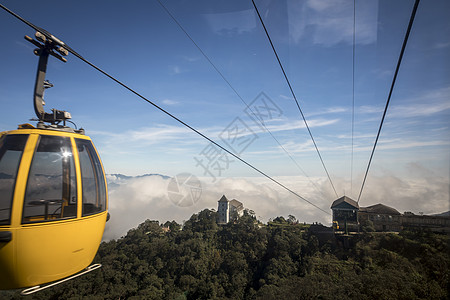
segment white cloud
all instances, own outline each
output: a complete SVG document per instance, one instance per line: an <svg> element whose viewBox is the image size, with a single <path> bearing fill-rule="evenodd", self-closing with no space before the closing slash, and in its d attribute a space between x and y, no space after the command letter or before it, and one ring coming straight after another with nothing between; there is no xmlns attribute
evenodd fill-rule
<svg viewBox="0 0 450 300"><path fill-rule="evenodd" d="M420 147L441 146L446 146L450 145L450 141L438 141L440 140L432 141L415 141L407 140L395 139L391 139L393 140L384 141L380 141L381 145L377 146L378 151L379 150L383 150L402 149L410 149L416 147ZM365 150L361 148L360 150Z"/></svg>
<svg viewBox="0 0 450 300"><path fill-rule="evenodd" d="M312 34L313 43L327 46L331 46L343 42L350 44L353 43L353 2L340 0L310 0L306 2L288 2L288 14L290 34L293 41L297 43L308 34ZM376 1L359 1L356 10L356 24L355 28L356 36L356 43L361 44L370 44L375 42L377 38L377 27L378 7Z"/></svg>
<svg viewBox="0 0 450 300"><path fill-rule="evenodd" d="M159 125L159 126L147 128L143 128L139 130L133 130L126 133L126 136L133 141L147 142L154 143L158 143L162 141L167 140L178 138L182 136L191 131L185 127L164 125Z"/></svg>
<svg viewBox="0 0 450 300"><path fill-rule="evenodd" d="M172 75L176 75L180 74L184 72L181 68L180 66L170 66L169 69L169 73Z"/></svg>
<svg viewBox="0 0 450 300"><path fill-rule="evenodd" d="M128 151L132 151L132 147L144 147L150 145L167 142L168 140L185 141L190 141L192 136L192 131L185 127L181 126L175 126L162 124L152 127L143 127L138 129L125 131L120 133L102 132L92 132L107 139L103 142L109 147L118 148L116 149L122 148L124 143L127 144Z"/></svg>
<svg viewBox="0 0 450 300"><path fill-rule="evenodd" d="M384 107L380 106L374 106L364 105L366 106L361 106L356 109L356 113L359 114L372 114L376 113L376 114L380 113L384 111Z"/></svg>
<svg viewBox="0 0 450 300"><path fill-rule="evenodd" d="M402 117L406 118L411 117L425 117L440 113L450 109L450 101L448 100L450 97L450 86L445 88L428 91L420 95L414 99L409 99L406 105L404 104L394 105L389 112L390 117Z"/></svg>
<svg viewBox="0 0 450 300"><path fill-rule="evenodd" d="M311 118L313 116L327 115L332 114L336 114L345 113L351 111L347 108L345 107L329 107L331 108L326 108L319 111L305 113L305 116L307 120Z"/></svg>
<svg viewBox="0 0 450 300"><path fill-rule="evenodd" d="M307 128L303 120L275 119L273 119L265 122L265 129L262 128L256 125L248 126L247 120L243 120L247 127L245 129L242 122L235 122L229 123L237 126L227 126L221 127L215 126L213 127L198 129L203 133L214 140L218 141L220 144L220 137L224 137L229 134L236 138L265 133L267 128L272 133ZM340 119L311 119L307 121L310 128L327 126L332 125L340 121ZM226 131L229 127L230 132Z"/></svg>
<svg viewBox="0 0 450 300"><path fill-rule="evenodd" d="M312 142L312 140L308 140L305 142L301 143L293 141L289 141L283 144L282 143L283 148L287 150L290 153L296 153L305 152L316 151Z"/></svg>
<svg viewBox="0 0 450 300"><path fill-rule="evenodd" d="M206 208L217 209L217 202L223 194L230 199L236 199L242 202L246 208L254 210L260 220L266 222L272 217L294 215L302 222L320 222L327 225L331 224L331 216L309 204L266 178L224 178L212 183L210 178L200 178L202 185L202 193L199 201L188 207L178 207L168 197L167 190L169 179L165 179L159 176L151 176L121 180L109 176L109 198L111 218L106 227L104 238L106 240L123 236L130 229L148 219L157 220L161 222L174 220L181 223L192 215ZM415 163L409 165L409 178L400 178L388 173L381 176L373 176L369 174L360 202L360 206L368 206L380 203L393 207L400 211L424 212L426 214L440 213L449 210L449 178L440 176L419 164ZM326 178L320 177L282 176L275 179L326 211L330 211L331 204L336 198ZM362 177L355 179L353 183L353 196L350 190L350 182L343 178L333 177L333 182L338 191L347 191L347 196L356 200L360 190L356 187L361 181Z"/></svg>
<svg viewBox="0 0 450 300"><path fill-rule="evenodd" d="M253 9L245 9L245 10L223 13L205 14L204 16L208 23L212 31L217 34L230 36L238 34L242 34L248 32L252 30L256 27L256 22Z"/></svg>
<svg viewBox="0 0 450 300"><path fill-rule="evenodd" d="M265 179L257 178L224 178L210 184L210 178L202 178L202 194L198 202L188 207L181 207L174 204L169 198L167 191L168 184L170 179L165 179L159 176L151 176L121 180L109 175L109 209L111 217L107 224L104 236L105 240L118 238L126 234L128 230L148 219L157 220L161 222L174 220L181 223L192 215L206 208L217 209L217 202L224 193L230 199L234 198L244 203L245 207L254 210L259 219L266 221L270 218L282 215L287 216L293 214L303 221L311 222L315 221L328 222L329 216L288 192L282 189ZM310 183L304 183L304 177L300 177L300 182L295 179L295 190L306 197L311 195ZM326 211L328 205L321 205ZM322 179L313 179L320 183ZM293 182L287 182L293 186Z"/></svg>
<svg viewBox="0 0 450 300"><path fill-rule="evenodd" d="M391 206L402 212L407 211L411 211L415 213L423 212L427 214L441 213L449 210L449 178L440 177L436 175L431 171L419 165L411 166L410 171L415 173L415 179L402 179L392 175L378 176L369 176L366 183L361 199L360 206L366 206L381 203Z"/></svg>
<svg viewBox="0 0 450 300"><path fill-rule="evenodd" d="M376 133L370 134L361 134L357 133L353 135L353 137L355 140L358 139L368 139L366 138L374 139L376 137ZM342 134L335 136L340 139L351 139L352 137L351 135L347 134Z"/></svg>
<svg viewBox="0 0 450 300"><path fill-rule="evenodd" d="M266 126L272 133L274 132L290 130L305 128L306 128L306 126L302 119L297 121L289 121L282 124L276 125L272 125ZM310 119L312 120L307 120L308 126L311 128L315 127L319 127L331 125L336 123L339 122L339 119Z"/></svg>
<svg viewBox="0 0 450 300"><path fill-rule="evenodd" d="M168 105L175 105L179 104L179 102L174 100L168 99L164 99L162 102L163 104Z"/></svg>
<svg viewBox="0 0 450 300"><path fill-rule="evenodd" d="M413 140L409 137L403 138L388 138L382 135L378 141L376 151L385 150L390 150L409 149L409 152L411 152L410 150L417 147L427 147L446 146L450 146L450 141L446 140L441 140L421 141ZM357 138L355 138L354 152L364 152L372 150L374 141L375 135L372 136L369 135L365 136L360 136ZM349 151L351 150L351 145L346 145L338 147L329 143L328 144L322 143L320 149L322 152L329 151L333 151L337 150L342 151L346 150ZM362 146L360 139L363 138L373 138L369 144L365 142ZM291 145L295 148L299 145ZM315 149L311 147L309 150L311 151Z"/></svg>
<svg viewBox="0 0 450 300"><path fill-rule="evenodd" d="M450 109L450 103L448 100L450 97L450 87L447 87L438 89L426 91L413 98L403 99L395 99L388 108L388 114L390 118L397 117L407 118L410 117L424 117L443 112ZM369 105L365 105L357 107L356 112L357 115L362 114L381 114L384 110L384 105L373 106Z"/></svg>
<svg viewBox="0 0 450 300"><path fill-rule="evenodd" d="M202 58L199 56L192 57L184 55L183 57L182 55L182 59L183 59L188 62L195 62L200 60Z"/></svg>
<svg viewBox="0 0 450 300"><path fill-rule="evenodd" d="M376 134L376 133L373 134L356 134L354 137L354 141L353 150L351 143L347 141L341 141L334 139L346 140L351 139L351 135L338 135L331 138L326 138L316 139L319 149L322 154L328 152L327 157L333 160L337 153L343 154L353 152L358 153L371 152ZM446 147L450 146L450 140L441 139L429 136L429 140L417 140L413 136L403 135L406 137L394 138L390 138L388 134L382 134L377 145L376 152L383 151L407 149L408 153L412 153L412 149L423 147L430 147L431 149L437 147ZM316 151L315 147L310 139L300 142L294 139L281 142L284 149L291 154L311 153L315 153ZM280 145L275 148L272 148L261 151L253 151L246 153L249 154L265 155L272 154L280 154L282 149Z"/></svg>
<svg viewBox="0 0 450 300"><path fill-rule="evenodd" d="M442 49L450 47L450 42L438 42L440 43L436 43L433 48L436 49Z"/></svg>

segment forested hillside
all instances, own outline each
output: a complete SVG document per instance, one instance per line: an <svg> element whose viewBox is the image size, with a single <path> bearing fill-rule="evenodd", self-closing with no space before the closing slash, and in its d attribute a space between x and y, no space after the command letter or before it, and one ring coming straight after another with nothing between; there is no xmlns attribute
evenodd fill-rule
<svg viewBox="0 0 450 300"><path fill-rule="evenodd" d="M353 240L349 249L335 240L320 243L317 237L309 232L309 225L299 224L292 218L278 217L268 225L263 225L247 213L235 223L222 226L216 225L216 212L204 210L187 220L183 227L175 222L166 222L164 226L169 227L170 231L165 230L157 221L146 221L120 239L102 243L94 262L103 264L102 268L82 277L27 297L21 297L18 291L1 292L0 297L7 299L232 299L433 299L448 299L450 255L448 251L448 236L422 232L403 232L399 234L367 233Z"/></svg>

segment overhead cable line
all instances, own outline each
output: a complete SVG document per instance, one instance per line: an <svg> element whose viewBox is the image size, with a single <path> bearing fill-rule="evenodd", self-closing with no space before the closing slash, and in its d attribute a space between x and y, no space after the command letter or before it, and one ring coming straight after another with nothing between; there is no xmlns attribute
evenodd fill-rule
<svg viewBox="0 0 450 300"><path fill-rule="evenodd" d="M350 174L351 172L350 181L350 187L351 193L350 192L351 196L353 192L353 174L354 152L354 131L355 109L355 51L356 45L355 41L356 31L356 0L354 0L353 3L353 40L352 63L352 117L351 140L351 159Z"/></svg>
<svg viewBox="0 0 450 300"><path fill-rule="evenodd" d="M274 46L267 29L258 10L254 0L252 0L253 5L263 28L269 41L273 51L287 83L291 93L293 97L300 112L306 127L308 131L317 153L321 162L326 173L330 183L335 193L336 197L338 197L338 195L332 181L319 150L317 145L314 139L305 117L294 92L286 73L284 69L280 59Z"/></svg>
<svg viewBox="0 0 450 300"><path fill-rule="evenodd" d="M323 195L322 190L318 188L318 186L311 179L308 175L292 156L279 141L266 126L263 121L260 121L256 114L253 110L246 102L218 68L200 47L186 30L175 17L161 1L157 0L161 6L169 16L177 25L186 36L195 46L198 50L214 69L226 83L233 91L241 101L251 112L255 117L255 118L278 144L283 150L286 154L302 173L307 177L311 184L315 187L317 191Z"/></svg>
<svg viewBox="0 0 450 300"><path fill-rule="evenodd" d="M48 32L38 27L24 19L7 8L0 3L0 7L29 26L33 28L33 29L42 33L53 40L58 43L58 45L65 48L72 54L107 77L123 87L140 98L153 106L170 117L199 135L221 149L246 165L270 180L299 198L325 213L331 214L318 206L287 187L281 183L265 173L244 160L238 156L222 146L199 131L172 114L133 89L120 81L108 73L87 60L63 42L52 35Z"/></svg>
<svg viewBox="0 0 450 300"><path fill-rule="evenodd" d="M387 111L395 84L396 80L402 60L403 56L408 40L413 23L420 0L416 0L413 8L411 14L410 19L404 39L402 47L399 56L396 68L394 74L389 93L386 103L378 131L374 144L369 160L361 188L358 198L357 202L359 203L365 184L370 167L376 147L381 131L383 124Z"/></svg>

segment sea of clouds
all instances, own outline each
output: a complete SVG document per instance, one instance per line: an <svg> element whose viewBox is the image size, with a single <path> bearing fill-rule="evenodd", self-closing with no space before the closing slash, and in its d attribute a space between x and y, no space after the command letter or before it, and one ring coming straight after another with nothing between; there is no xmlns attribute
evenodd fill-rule
<svg viewBox="0 0 450 300"><path fill-rule="evenodd" d="M337 197L326 178L307 178L302 176L276 177L274 178L320 208L315 207L266 178L255 177L237 178L224 178L213 181L209 178L198 178L202 189L196 189L189 195L189 188L180 189L180 193L193 200L180 205L169 193L169 189L173 193L173 179L164 176L152 175L137 177L125 177L118 175L107 175L109 194L109 211L112 218L107 222L103 240L117 239L126 234L128 230L135 227L147 219L156 220L162 223L174 220L181 224L193 214L205 209L217 209L218 200L224 195L230 200L235 199L243 203L244 207L254 211L257 218L264 222L279 216L287 217L292 214L301 222L317 222L327 225L331 225L331 204ZM449 178L439 176L419 166L412 166L411 169L419 169L425 176L408 179L400 178L387 174L379 177L369 176L360 201L360 206L368 206L380 203L393 207L400 212L409 211L416 213L434 214L449 211ZM336 187L349 186L349 182L341 178L334 178L333 182ZM347 189L347 195L356 201L359 193L359 187L351 192ZM172 179L172 187L168 186ZM183 183L179 182L180 188ZM355 182L360 182L358 178Z"/></svg>

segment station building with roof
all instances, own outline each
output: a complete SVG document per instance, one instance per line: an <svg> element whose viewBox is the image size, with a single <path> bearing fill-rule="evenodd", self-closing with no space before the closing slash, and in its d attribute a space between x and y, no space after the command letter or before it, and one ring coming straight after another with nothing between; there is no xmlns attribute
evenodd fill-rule
<svg viewBox="0 0 450 300"><path fill-rule="evenodd" d="M358 203L346 195L334 201L331 206L333 222L339 230L347 232L352 231L359 231L361 223L368 223L369 220L373 225L375 231L384 231L399 232L406 228L424 229L436 232L441 232L450 233L450 216L446 215L416 215L410 212L406 212L402 214L394 208L388 206L380 203L366 207L360 207Z"/></svg>

